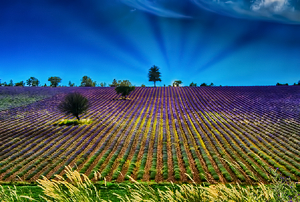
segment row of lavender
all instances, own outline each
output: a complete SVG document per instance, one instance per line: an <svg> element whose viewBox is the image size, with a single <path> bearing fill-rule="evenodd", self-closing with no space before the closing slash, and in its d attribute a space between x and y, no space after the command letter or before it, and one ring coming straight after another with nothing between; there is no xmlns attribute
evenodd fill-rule
<svg viewBox="0 0 300 202"><path fill-rule="evenodd" d="M198 181L246 181L269 180L267 169L276 167L283 174L295 180L299 179L300 173L300 154L298 150L300 141L299 132L299 96L300 90L296 85L291 87L243 87L187 88L138 88L131 95L129 100L122 101L113 99L117 96L112 88L92 88L79 90L92 102L92 107L84 117L94 120L93 124L86 126L54 127L53 123L62 118L68 118L59 112L53 107L45 113L45 108L31 108L26 116L14 121L7 121L1 122L0 140L3 144L0 149L0 180L14 179L18 176L25 180L33 180L43 175L51 177L62 172L65 165L70 165L93 178L94 171L100 171L103 176L111 180L121 180L128 179L125 175L130 175L137 179L150 180L186 180L185 172ZM59 97L54 99L56 104L60 99ZM47 105L46 100L43 106Z"/></svg>

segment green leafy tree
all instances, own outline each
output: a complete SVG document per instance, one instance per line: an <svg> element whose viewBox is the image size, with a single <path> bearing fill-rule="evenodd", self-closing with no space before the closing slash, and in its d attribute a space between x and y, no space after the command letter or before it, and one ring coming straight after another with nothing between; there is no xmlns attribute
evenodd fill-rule
<svg viewBox="0 0 300 202"><path fill-rule="evenodd" d="M75 85L75 83L72 83L70 80L68 84L70 88L71 87L74 87Z"/></svg>
<svg viewBox="0 0 300 202"><path fill-rule="evenodd" d="M125 80L121 81L123 80L118 80L118 82L115 78L112 83L113 84L109 84L110 87L127 86L132 86L131 82L129 80Z"/></svg>
<svg viewBox="0 0 300 202"><path fill-rule="evenodd" d="M209 86L205 83L203 83L199 86Z"/></svg>
<svg viewBox="0 0 300 202"><path fill-rule="evenodd" d="M25 85L24 81L19 82L15 83L15 86L24 86Z"/></svg>
<svg viewBox="0 0 300 202"><path fill-rule="evenodd" d="M192 87L196 87L197 85L197 84L192 82L189 86Z"/></svg>
<svg viewBox="0 0 300 202"><path fill-rule="evenodd" d="M154 66L150 68L149 71L148 75L149 81L153 81L154 83L154 87L156 87L156 81L160 81L161 83L161 79L160 76L161 78L161 73L159 72L159 68L157 66L153 65Z"/></svg>
<svg viewBox="0 0 300 202"><path fill-rule="evenodd" d="M146 87L143 83L141 86L142 87Z"/></svg>
<svg viewBox="0 0 300 202"><path fill-rule="evenodd" d="M208 86L214 86L214 84L212 83Z"/></svg>
<svg viewBox="0 0 300 202"><path fill-rule="evenodd" d="M132 86L131 82L128 80L122 80L124 81L119 80L118 82L118 86Z"/></svg>
<svg viewBox="0 0 300 202"><path fill-rule="evenodd" d="M8 86L14 86L13 80L10 80L10 84L9 82Z"/></svg>
<svg viewBox="0 0 300 202"><path fill-rule="evenodd" d="M93 81L90 77L86 76L82 76L84 77L81 79L81 85L79 86L84 87L95 87L96 85L96 81Z"/></svg>
<svg viewBox="0 0 300 202"><path fill-rule="evenodd" d="M39 86L40 82L38 79L34 77L30 77L27 81L26 79L26 84L29 86Z"/></svg>
<svg viewBox="0 0 300 202"><path fill-rule="evenodd" d="M113 79L113 80L112 84L109 84L110 87L117 87L118 85L118 83L116 79Z"/></svg>
<svg viewBox="0 0 300 202"><path fill-rule="evenodd" d="M101 82L100 85L100 87L106 87L106 83L105 82Z"/></svg>
<svg viewBox="0 0 300 202"><path fill-rule="evenodd" d="M67 114L71 114L77 118L79 120L80 120L79 115L85 112L86 112L90 105L88 99L79 93L77 92L73 92L75 93L69 93L69 94L65 96L64 100L58 105L58 109L62 112L66 113Z"/></svg>
<svg viewBox="0 0 300 202"><path fill-rule="evenodd" d="M55 77L50 77L49 76L48 81L50 81L51 84L49 85L52 87L57 87L59 83L60 83L62 79L60 77L54 76Z"/></svg>
<svg viewBox="0 0 300 202"><path fill-rule="evenodd" d="M131 92L135 90L135 87L133 86L119 86L115 88L115 89L117 93L117 94L121 94L122 98L125 99L126 99L126 98Z"/></svg>
<svg viewBox="0 0 300 202"><path fill-rule="evenodd" d="M35 80L32 82L32 86L37 86L35 87L39 86L40 82L39 80Z"/></svg>
<svg viewBox="0 0 300 202"><path fill-rule="evenodd" d="M277 83L276 86L288 86L288 83L285 84Z"/></svg>
<svg viewBox="0 0 300 202"><path fill-rule="evenodd" d="M180 80L177 80L173 82L173 86L176 87L180 86L180 84L184 83Z"/></svg>

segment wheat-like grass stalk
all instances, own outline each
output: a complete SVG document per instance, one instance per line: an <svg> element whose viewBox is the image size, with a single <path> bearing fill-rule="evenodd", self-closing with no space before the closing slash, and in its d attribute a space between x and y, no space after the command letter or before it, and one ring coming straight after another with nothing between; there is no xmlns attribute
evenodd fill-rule
<svg viewBox="0 0 300 202"><path fill-rule="evenodd" d="M5 191L3 187L0 184L0 202L14 202L31 201L36 201L36 200L28 196L20 195L17 192L16 186L15 186L12 188L8 187L8 190Z"/></svg>
<svg viewBox="0 0 300 202"><path fill-rule="evenodd" d="M38 184L43 190L45 197L41 196L44 200L48 201L67 202L83 202L81 201L88 202L101 202L105 201L100 198L100 192L96 188L89 178L85 175L81 174L77 171L72 171L72 168L70 166L66 166L65 174L65 178L61 176L56 175L57 180L48 180L44 175L42 179L37 180ZM95 174L96 178L100 174Z"/></svg>

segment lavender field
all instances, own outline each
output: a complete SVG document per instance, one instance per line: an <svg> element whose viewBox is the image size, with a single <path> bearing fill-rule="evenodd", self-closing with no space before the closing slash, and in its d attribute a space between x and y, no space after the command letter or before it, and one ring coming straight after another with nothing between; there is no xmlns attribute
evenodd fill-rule
<svg viewBox="0 0 300 202"><path fill-rule="evenodd" d="M186 174L190 175L196 182L238 182L249 184L257 181L268 182L270 178L268 170L274 169L295 181L300 181L300 86L259 86L257 87L156 87L138 87L132 92L127 100L120 100L113 87L40 88L30 88L29 97L38 97L38 99L21 105L17 104L1 108L0 115L0 181L34 181L43 175L50 178L57 174L61 174L67 164L92 178L95 171L99 172L109 181L124 181L130 176L137 180L148 181L152 180L180 182L189 180ZM68 92L78 91L88 98L91 104L90 109L80 118L93 120L92 125L60 126L54 124L60 119L74 119L58 111L57 106ZM15 91L16 87L8 87L13 93L15 98L22 94L23 90Z"/></svg>

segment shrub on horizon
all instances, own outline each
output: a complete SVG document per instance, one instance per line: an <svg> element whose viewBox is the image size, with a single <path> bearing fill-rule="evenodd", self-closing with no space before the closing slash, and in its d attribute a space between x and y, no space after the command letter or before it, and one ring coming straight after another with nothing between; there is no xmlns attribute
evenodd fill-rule
<svg viewBox="0 0 300 202"><path fill-rule="evenodd" d="M279 83L277 83L276 86L288 86L288 83L283 84Z"/></svg>
<svg viewBox="0 0 300 202"><path fill-rule="evenodd" d="M79 86L84 87L95 87L96 85L96 81L93 81L90 77L86 76L82 76L84 77L81 79L81 85Z"/></svg>
<svg viewBox="0 0 300 202"><path fill-rule="evenodd" d="M62 79L59 77L53 76L55 77L49 77L48 80L48 82L49 80L51 84L49 85L52 87L57 87L59 83L60 83Z"/></svg>
<svg viewBox="0 0 300 202"><path fill-rule="evenodd" d="M19 82L15 83L15 86L20 86L24 87L25 84L24 81Z"/></svg>
<svg viewBox="0 0 300 202"><path fill-rule="evenodd" d="M189 86L192 87L197 87L197 83L192 82Z"/></svg>
<svg viewBox="0 0 300 202"><path fill-rule="evenodd" d="M27 81L26 79L26 84L29 86L39 86L40 82L38 79L34 77L30 77Z"/></svg>

